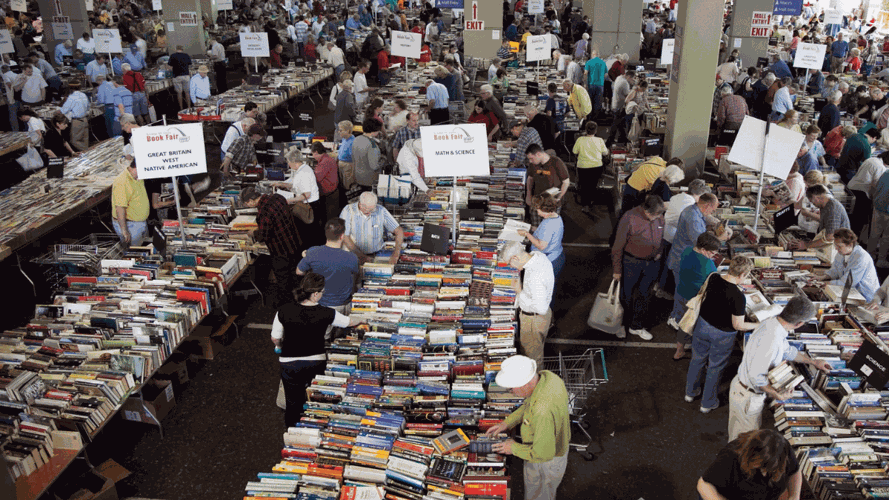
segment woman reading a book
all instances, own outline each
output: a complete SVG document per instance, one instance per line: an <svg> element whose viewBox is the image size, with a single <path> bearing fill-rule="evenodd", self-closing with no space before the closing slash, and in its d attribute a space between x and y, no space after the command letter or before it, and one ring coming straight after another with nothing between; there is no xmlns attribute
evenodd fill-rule
<svg viewBox="0 0 889 500"><path fill-rule="evenodd" d="M834 239L833 243L837 253L829 270L823 274L814 275L815 280L826 281L828 285L844 286L850 274L852 279L852 287L860 293L868 303L873 300L877 290L880 286L872 256L857 243L857 235L847 228L836 229L833 235Z"/></svg>
<svg viewBox="0 0 889 500"><path fill-rule="evenodd" d="M565 264L565 256L562 244L564 232L564 223L558 212L560 204L549 191L535 196L532 201L532 206L541 218L541 222L533 234L524 230L517 230L518 234L529 239L535 250L539 250L549 259L553 266L554 282L557 286L559 276ZM550 306L554 302L555 292Z"/></svg>
<svg viewBox="0 0 889 500"><path fill-rule="evenodd" d="M703 500L740 500L754 498L769 500L784 498L795 500L800 498L802 479L800 468L792 448L785 438L776 431L764 429L743 433L719 452L715 460L698 480L697 490Z"/></svg>
<svg viewBox="0 0 889 500"><path fill-rule="evenodd" d="M306 388L315 376L323 373L326 364L325 343L325 333L329 325L343 328L357 324L357 320L352 320L330 308L318 304L324 292L325 278L320 274L308 272L294 291L294 300L282 306L278 311L273 322L271 338L278 352L286 400L285 423L288 427L294 426L299 420L307 399Z"/></svg>

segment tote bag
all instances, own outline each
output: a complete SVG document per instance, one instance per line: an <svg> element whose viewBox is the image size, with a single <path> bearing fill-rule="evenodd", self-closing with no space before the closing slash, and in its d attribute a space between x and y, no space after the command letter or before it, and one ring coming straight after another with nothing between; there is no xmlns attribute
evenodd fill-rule
<svg viewBox="0 0 889 500"><path fill-rule="evenodd" d="M686 334L691 335L694 327L700 314L700 309L706 295L706 291L711 277L718 274L716 273L711 273L705 281L697 295L688 301L686 305L687 309L679 323L679 329Z"/></svg>
<svg viewBox="0 0 889 500"><path fill-rule="evenodd" d="M613 280L610 285L607 293L599 293L597 296L587 321L588 327L612 334L617 334L622 331L623 309L619 302L620 284L617 280Z"/></svg>

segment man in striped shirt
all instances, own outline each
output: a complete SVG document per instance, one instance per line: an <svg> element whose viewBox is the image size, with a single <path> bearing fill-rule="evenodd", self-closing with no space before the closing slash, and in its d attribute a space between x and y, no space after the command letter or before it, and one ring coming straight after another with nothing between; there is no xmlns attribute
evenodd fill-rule
<svg viewBox="0 0 889 500"><path fill-rule="evenodd" d="M390 264L395 264L399 258L405 233L387 209L377 204L377 196L373 193L368 191L361 194L358 202L347 205L342 211L340 216L345 222L345 235L344 243L348 249L357 255L361 264L373 260L373 254L382 250L386 232L392 233L395 238L395 248L389 260Z"/></svg>
<svg viewBox="0 0 889 500"><path fill-rule="evenodd" d="M305 57L304 50L305 44L307 40L308 32L308 26L305 21L305 16L300 16L299 21L295 23L294 28L295 35L294 36L298 49L298 53L300 57Z"/></svg>
<svg viewBox="0 0 889 500"><path fill-rule="evenodd" d="M63 91L64 103L60 111L71 121L70 142L78 151L82 151L88 148L88 114L90 106L89 99L83 92L78 91L74 91L66 87Z"/></svg>
<svg viewBox="0 0 889 500"><path fill-rule="evenodd" d="M115 115L113 125L113 137L121 136L122 131L119 121L121 116L125 113L133 114L133 94L124 84L122 76L114 76L113 80L115 87L114 97L113 98Z"/></svg>

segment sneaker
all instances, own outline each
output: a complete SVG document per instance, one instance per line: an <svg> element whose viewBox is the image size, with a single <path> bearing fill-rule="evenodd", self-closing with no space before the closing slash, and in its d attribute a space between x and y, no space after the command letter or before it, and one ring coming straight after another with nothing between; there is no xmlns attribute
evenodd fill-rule
<svg viewBox="0 0 889 500"><path fill-rule="evenodd" d="M643 340L651 340L653 337L651 333L644 329L639 329L637 330L631 329L629 330L630 334L635 335L639 337Z"/></svg>
<svg viewBox="0 0 889 500"><path fill-rule="evenodd" d="M616 333L616 337L619 339L623 339L626 338L626 331L622 326L621 328L617 334Z"/></svg>
<svg viewBox="0 0 889 500"><path fill-rule="evenodd" d="M669 317L667 321L668 326L669 326L675 330L679 330L679 326L677 321L672 317Z"/></svg>
<svg viewBox="0 0 889 500"><path fill-rule="evenodd" d="M710 408L705 407L701 406L700 408L700 412L703 414L707 414L714 410L718 408L718 404L717 406Z"/></svg>
<svg viewBox="0 0 889 500"><path fill-rule="evenodd" d="M700 391L698 391L698 392L691 396L687 395L684 396L684 401L688 403L692 403L695 399L696 398L700 396Z"/></svg>

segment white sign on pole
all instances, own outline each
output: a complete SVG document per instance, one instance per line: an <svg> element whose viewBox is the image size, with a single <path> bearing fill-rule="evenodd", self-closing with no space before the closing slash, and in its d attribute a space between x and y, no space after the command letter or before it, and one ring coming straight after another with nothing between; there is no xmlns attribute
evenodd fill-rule
<svg viewBox="0 0 889 500"><path fill-rule="evenodd" d="M769 134L767 144L765 136L766 122L747 115L742 123L728 157L729 161L739 164L748 169L758 172L763 171L767 174L779 179L786 178L805 138L804 135L782 127L773 125L769 127ZM762 153L765 146L765 155Z"/></svg>
<svg viewBox="0 0 889 500"><path fill-rule="evenodd" d="M72 26L70 22L70 18L67 16L57 16L52 18L52 22L51 22L53 34L53 38L57 40L71 40L75 39Z"/></svg>
<svg viewBox="0 0 889 500"><path fill-rule="evenodd" d="M544 0L529 0L528 5L528 14L544 14Z"/></svg>
<svg viewBox="0 0 889 500"><path fill-rule="evenodd" d="M428 177L444 177L485 176L490 175L488 152L487 130L483 124L466 124L462 125L441 125L420 127L424 155L425 172Z"/></svg>
<svg viewBox="0 0 889 500"><path fill-rule="evenodd" d="M15 50L9 30L3 28L0 32L0 53L15 53Z"/></svg>
<svg viewBox="0 0 889 500"><path fill-rule="evenodd" d="M269 57L269 45L267 32L259 32L257 33L239 33L241 53L242 57Z"/></svg>
<svg viewBox="0 0 889 500"><path fill-rule="evenodd" d="M93 11L93 0L85 0L85 4L87 12L88 11Z"/></svg>
<svg viewBox="0 0 889 500"><path fill-rule="evenodd" d="M551 41L549 36L545 35L540 35L536 36L529 36L527 40L526 51L526 61L538 61L551 59L552 55L551 50Z"/></svg>
<svg viewBox="0 0 889 500"><path fill-rule="evenodd" d="M822 44L804 43L800 42L798 45L793 65L795 67L821 70L822 69L827 46Z"/></svg>
<svg viewBox="0 0 889 500"><path fill-rule="evenodd" d="M10 0L10 6L11 10L22 12L27 12L27 0Z"/></svg>
<svg viewBox="0 0 889 500"><path fill-rule="evenodd" d="M163 10L162 4L162 0L152 0L152 7L154 11L159 11Z"/></svg>
<svg viewBox="0 0 889 500"><path fill-rule="evenodd" d="M673 54L675 46L675 39L664 39L662 43L662 49L661 53L660 64L664 65L668 65L672 64L673 60Z"/></svg>
<svg viewBox="0 0 889 500"><path fill-rule="evenodd" d="M191 27L198 26L198 17L197 12L180 12L180 27Z"/></svg>
<svg viewBox="0 0 889 500"><path fill-rule="evenodd" d="M842 24L842 11L835 9L829 9L825 11L824 18L824 25L835 24Z"/></svg>
<svg viewBox="0 0 889 500"><path fill-rule="evenodd" d="M233 4L232 0L218 0L217 3L217 9L218 11L229 10L233 10Z"/></svg>
<svg viewBox="0 0 889 500"><path fill-rule="evenodd" d="M116 29L108 29L94 30L93 34L96 42L96 53L123 53L122 44L119 30L115 28Z"/></svg>
<svg viewBox="0 0 889 500"><path fill-rule="evenodd" d="M139 180L205 173L207 169L204 136L201 123L179 125L139 127L133 130L132 141Z"/></svg>
<svg viewBox="0 0 889 500"><path fill-rule="evenodd" d="M411 58L415 59L419 59L421 54L422 40L422 35L417 33L398 31L392 31L392 39L390 44L392 56Z"/></svg>

